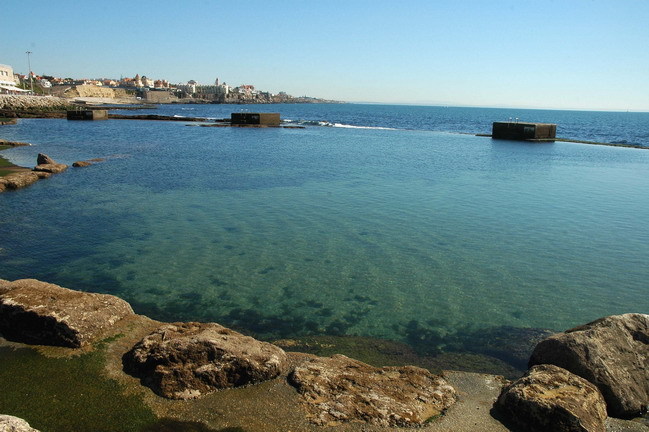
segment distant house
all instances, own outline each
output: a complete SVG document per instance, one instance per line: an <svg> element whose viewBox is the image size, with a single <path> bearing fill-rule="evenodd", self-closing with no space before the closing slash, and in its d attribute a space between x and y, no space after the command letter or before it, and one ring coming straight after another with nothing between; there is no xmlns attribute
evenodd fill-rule
<svg viewBox="0 0 649 432"><path fill-rule="evenodd" d="M123 87L135 87L136 85L136 83L134 79L132 78L122 78L120 81L120 86Z"/></svg>
<svg viewBox="0 0 649 432"><path fill-rule="evenodd" d="M158 89L161 88L169 88L169 82L165 80L155 80L154 83L154 88Z"/></svg>
<svg viewBox="0 0 649 432"><path fill-rule="evenodd" d="M144 87L148 87L153 88L155 84L154 80L151 79L145 76L142 76L141 78L142 86Z"/></svg>

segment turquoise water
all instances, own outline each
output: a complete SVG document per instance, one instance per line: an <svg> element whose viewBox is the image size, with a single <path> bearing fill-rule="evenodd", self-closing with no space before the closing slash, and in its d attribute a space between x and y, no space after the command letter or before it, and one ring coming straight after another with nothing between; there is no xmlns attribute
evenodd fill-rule
<svg viewBox="0 0 649 432"><path fill-rule="evenodd" d="M444 122L403 130L311 126L304 129L254 129L189 127L181 122L22 120L19 125L0 128L2 138L29 141L36 145L2 152L17 164L33 165L37 152L45 152L62 163L102 156L108 160L84 169L74 169L18 192L0 194L0 279L32 277L69 287L118 295L132 303L137 311L159 319L215 321L267 339L311 334L362 335L436 345L440 349L463 336L505 326L563 329L606 315L630 312L649 313L648 287L649 227L645 220L649 210L649 151L564 143L540 144L501 141L434 130ZM370 115L358 106L353 118L331 113L339 106L308 106L309 120L327 119L351 126ZM216 115L233 107L163 107L168 112L185 108L193 115ZM629 141L643 140L636 127L622 132ZM477 109L467 123L477 123L486 113ZM298 120L300 105L284 107ZM635 114L637 124L646 125L648 115ZM370 126L398 127L396 120Z"/></svg>

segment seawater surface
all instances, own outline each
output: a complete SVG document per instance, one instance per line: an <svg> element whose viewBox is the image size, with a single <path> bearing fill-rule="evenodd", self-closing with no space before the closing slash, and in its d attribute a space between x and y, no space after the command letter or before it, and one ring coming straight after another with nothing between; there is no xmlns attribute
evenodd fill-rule
<svg viewBox="0 0 649 432"><path fill-rule="evenodd" d="M490 122L508 116L504 110L466 110L447 119L443 108L336 105L266 106L265 111L281 111L284 118L358 127L267 128L263 129L189 127L183 122L120 121L86 122L34 119L0 129L1 138L32 142L33 146L6 150L3 155L16 163L31 166L40 151L63 163L99 157L107 160L84 169L73 169L20 191L0 194L0 279L35 278L72 288L117 295L132 303L136 311L158 319L215 321L267 339L320 334L369 336L429 345L441 351L466 335L501 328L540 328L562 330L605 315L648 311L649 249L649 151L568 143L541 144L500 141L456 133L463 115L470 132L489 132ZM573 113L544 111L530 120L551 121L562 116L582 135L574 138L644 143L649 115L636 113ZM241 107L215 106L169 106L158 109L160 114L224 117ZM611 131L601 124L589 134L587 125L608 118L633 125Z"/></svg>

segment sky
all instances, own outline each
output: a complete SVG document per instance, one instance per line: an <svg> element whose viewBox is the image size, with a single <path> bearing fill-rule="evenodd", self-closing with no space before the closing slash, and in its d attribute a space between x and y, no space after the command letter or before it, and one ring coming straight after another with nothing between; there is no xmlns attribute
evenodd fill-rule
<svg viewBox="0 0 649 432"><path fill-rule="evenodd" d="M138 74L177 83L193 80L211 85L217 77L230 85L252 84L260 90L354 102L530 108L649 111L649 0L473 0L437 1L325 0L169 1L165 0L111 1L3 1L0 13L0 63L11 65L18 73L28 73L27 51L31 51L31 69L37 74L79 78L121 78Z"/></svg>

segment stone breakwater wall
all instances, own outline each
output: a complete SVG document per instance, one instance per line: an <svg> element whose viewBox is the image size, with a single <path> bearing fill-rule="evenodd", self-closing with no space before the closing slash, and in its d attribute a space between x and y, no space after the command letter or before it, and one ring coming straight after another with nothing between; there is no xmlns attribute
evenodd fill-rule
<svg viewBox="0 0 649 432"><path fill-rule="evenodd" d="M63 110L70 107L70 102L66 99L57 97L43 96L4 95L0 95L0 110L14 111L31 110L37 109L38 110Z"/></svg>

